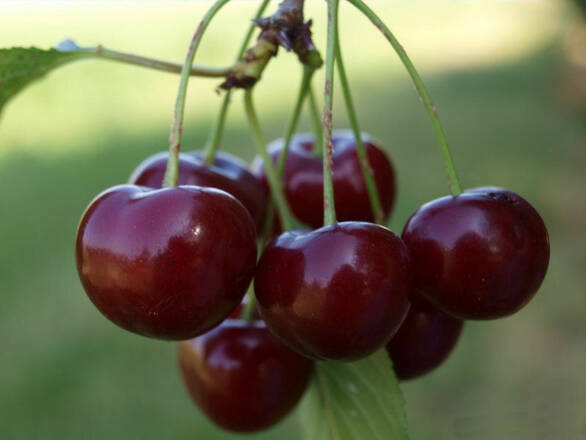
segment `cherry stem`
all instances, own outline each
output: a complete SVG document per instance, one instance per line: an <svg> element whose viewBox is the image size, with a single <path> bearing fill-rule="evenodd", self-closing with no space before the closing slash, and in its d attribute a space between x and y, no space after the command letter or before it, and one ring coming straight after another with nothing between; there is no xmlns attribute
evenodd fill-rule
<svg viewBox="0 0 586 440"><path fill-rule="evenodd" d="M174 113L174 117L169 140L169 158L163 182L163 186L170 187L177 186L179 154L182 136L185 105L187 88L192 64L203 35L210 22L216 14L229 0L217 0L207 12L197 27L190 43L184 64L182 69L180 83Z"/></svg>
<svg viewBox="0 0 586 440"><path fill-rule="evenodd" d="M57 46L57 50L63 52L74 52L89 58L100 58L149 68L162 71L174 73L181 73L183 66L180 64L136 55L109 49L101 45L93 47L81 47L71 40L66 40L61 42ZM234 66L220 67L216 67L197 65L192 65L190 72L190 76L208 77L212 78L225 77L232 72Z"/></svg>
<svg viewBox="0 0 586 440"><path fill-rule="evenodd" d="M323 153L323 132L322 127L317 100L312 86L310 83L309 96L309 105L311 117L313 132L314 130L314 147L313 151L316 157L321 157Z"/></svg>
<svg viewBox="0 0 586 440"><path fill-rule="evenodd" d="M437 109L431 100L422 80L404 49L384 22L361 0L347 0L358 9L380 30L391 45L401 60L411 77L417 91L431 119L434 130L439 143L449 181L450 190L453 195L457 195L462 192L461 185L455 169L445 134L439 119Z"/></svg>
<svg viewBox="0 0 586 440"><path fill-rule="evenodd" d="M290 120L285 132L283 149L279 156L277 172L280 181L284 172L284 171L292 137L297 128L303 104L310 90L311 80L315 69L304 65L302 78L295 106ZM268 205L265 223L263 227L263 236L268 237L272 229L274 218L274 207L272 202Z"/></svg>
<svg viewBox="0 0 586 440"><path fill-rule="evenodd" d="M204 152L204 163L207 165L213 163L216 151L219 149L224 129L228 109L231 99L232 90L231 89L226 92L217 118L212 131L208 139ZM246 51L257 25L253 22L249 27L244 39L239 49L236 60L240 60ZM259 19L264 13L271 0L263 0L256 13L255 12L254 20Z"/></svg>
<svg viewBox="0 0 586 440"><path fill-rule="evenodd" d="M307 96L310 89L311 79L315 71L315 69L305 66L304 65L302 78L298 94L293 113L286 130L284 138L284 147L280 155L278 165L278 171L280 177L283 174L292 137L297 128L303 104Z"/></svg>
<svg viewBox="0 0 586 440"><path fill-rule="evenodd" d="M334 198L333 177L333 165L332 120L334 77L334 66L336 50L336 40L338 16L338 10L339 0L327 0L328 10L327 42L326 57L326 67L324 93L324 104L322 116L322 121L324 129L323 143L324 147L323 162L324 209L324 225L330 225L336 222L335 202Z"/></svg>
<svg viewBox="0 0 586 440"><path fill-rule="evenodd" d="M384 220L384 215L377 187L375 183L372 169L370 166L364 145L360 128L351 93L349 82L347 77L342 55L339 37L339 33L336 33L336 59L338 74L343 92L345 103L350 124L355 138L357 155L366 187L371 207L375 221L381 225Z"/></svg>
<svg viewBox="0 0 586 440"><path fill-rule="evenodd" d="M253 292L252 287L247 294L247 302L243 311L241 315L241 319L251 324L254 320L254 312L256 308L256 298Z"/></svg>
<svg viewBox="0 0 586 440"><path fill-rule="evenodd" d="M284 195L282 186L276 170L267 150L265 141L254 106L252 96L252 89L246 90L244 99L246 114L256 142L260 154L263 160L272 198L276 206L282 225L285 230L291 229L293 225L293 217Z"/></svg>

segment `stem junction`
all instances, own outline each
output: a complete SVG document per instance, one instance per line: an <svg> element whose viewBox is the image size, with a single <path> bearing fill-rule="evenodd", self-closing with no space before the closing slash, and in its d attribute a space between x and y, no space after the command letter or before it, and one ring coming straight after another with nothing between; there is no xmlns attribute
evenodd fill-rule
<svg viewBox="0 0 586 440"><path fill-rule="evenodd" d="M303 14L304 0L283 0L280 4L277 11L270 17L257 19L253 21L262 29L255 45L248 50L227 77L220 87L227 90L235 87L249 89L258 81L271 58L276 55L280 46L287 50L296 53L301 63L314 69L319 68L323 62L311 38L311 20L305 23Z"/></svg>

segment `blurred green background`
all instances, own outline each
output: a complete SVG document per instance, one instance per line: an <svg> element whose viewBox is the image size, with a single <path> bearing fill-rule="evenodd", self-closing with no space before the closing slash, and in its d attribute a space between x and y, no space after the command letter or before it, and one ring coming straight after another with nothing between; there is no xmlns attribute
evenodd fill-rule
<svg viewBox="0 0 586 440"><path fill-rule="evenodd" d="M457 350L440 370L403 386L413 439L586 439L586 240L586 46L579 42L580 16L568 3L557 0L528 1L412 1L372 2L406 47L429 88L443 120L464 186L500 185L522 194L541 212L550 230L552 252L550 269L541 291L525 309L509 319L468 324ZM190 402L178 376L175 345L141 338L119 330L95 311L78 282L72 251L78 218L92 197L103 189L125 181L135 165L149 154L165 149L179 76L102 61L83 61L58 70L17 97L4 111L0 120L0 330L0 439L225 439L238 438L212 427ZM403 69L380 35L342 1L341 27L345 54L363 129L382 140L398 169L400 193L390 226L398 233L410 213L422 203L448 192L441 159L429 122ZM181 61L194 28L208 2L156 1L4 1L0 3L0 46L50 46L68 36L82 45L103 44L109 48ZM283 53L268 68L255 96L268 140L282 134L294 100L300 71L293 56ZM257 1L235 1L224 9L204 39L197 62L220 65L231 63ZM215 92L218 80L194 79L189 90L184 145L188 149L202 147L221 100ZM235 94L225 136L224 148L249 160L254 156L254 146L243 114L241 94ZM252 438L301 439L295 414L279 427ZM324 50L325 2L308 2L319 47ZM339 92L335 104L335 127L348 126ZM322 71L315 88L321 89ZM302 128L310 128L306 116Z"/></svg>

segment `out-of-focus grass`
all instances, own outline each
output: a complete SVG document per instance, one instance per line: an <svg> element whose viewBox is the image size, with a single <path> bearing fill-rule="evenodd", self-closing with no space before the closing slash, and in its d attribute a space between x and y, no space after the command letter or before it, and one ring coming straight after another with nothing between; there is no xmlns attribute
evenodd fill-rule
<svg viewBox="0 0 586 440"><path fill-rule="evenodd" d="M552 252L550 271L539 294L521 313L501 321L468 324L460 344L445 366L426 378L403 385L413 439L578 438L585 435L586 297L584 230L586 223L586 115L568 107L558 94L564 66L555 32L571 21L552 1L534 4L448 2L433 6L395 2L383 9L419 63L445 124L461 176L467 187L496 183L521 193L540 210L551 232ZM0 365L0 427L3 439L72 439L89 438L160 439L223 439L234 438L210 425L190 403L180 384L173 344L147 340L120 331L99 315L84 295L76 276L72 250L77 220L89 200L102 189L125 180L138 161L165 146L177 77L90 61L63 69L24 93L7 108L0 125L0 332L4 340ZM344 25L350 27L346 51L363 128L383 140L399 172L400 195L391 225L398 232L410 213L420 204L446 192L442 163L428 122L403 72L379 41L366 47L359 39L364 21L343 15ZM201 11L201 5L184 3L105 3L84 8L59 3L39 3L39 10L28 12L24 6L1 7L0 44L48 44L64 36L75 36L83 45L99 42L123 49L180 60L195 19L186 11ZM269 139L282 133L295 90L297 67L288 58L272 65L258 91L259 108ZM185 146L202 146L218 103L210 82L195 81L190 94ZM207 62L226 63L222 31L236 35L246 26L240 18L249 5L237 2L202 51ZM255 152L239 106L233 108L224 144L248 160ZM299 439L295 415L283 425L256 438ZM527 30L546 21L546 41ZM337 105L339 127L346 124L341 105ZM498 35L514 40L507 48Z"/></svg>

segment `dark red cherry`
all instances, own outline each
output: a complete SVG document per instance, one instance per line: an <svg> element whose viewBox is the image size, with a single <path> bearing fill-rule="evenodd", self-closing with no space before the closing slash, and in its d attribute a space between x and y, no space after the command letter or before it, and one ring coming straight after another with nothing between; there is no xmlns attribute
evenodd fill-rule
<svg viewBox="0 0 586 440"><path fill-rule="evenodd" d="M179 360L184 382L193 400L213 422L226 429L239 432L248 432L261 430L277 423L292 411L304 393L310 380L313 367L312 361L295 353L285 346L268 331L264 323L257 321L252 324L241 321L229 319L205 335L180 344Z"/></svg>
<svg viewBox="0 0 586 440"><path fill-rule="evenodd" d="M271 330L293 349L304 355L319 359L352 360L367 356L386 344L399 327L406 315L409 307L408 295L411 289L411 277L407 249L400 239L385 227L363 222L343 222L309 232L293 231L284 233L268 245L259 261L255 278L255 290L261 315Z"/></svg>
<svg viewBox="0 0 586 440"><path fill-rule="evenodd" d="M178 185L192 185L216 188L227 192L235 197L248 209L254 220L258 231L263 226L267 200L267 193L261 181L248 170L247 164L235 156L222 152L216 152L213 165L205 165L203 159L203 153L199 151L179 154ZM130 183L153 188L161 188L162 183L166 168L168 155L165 151L146 158L135 170L130 177Z"/></svg>
<svg viewBox="0 0 586 440"><path fill-rule="evenodd" d="M465 319L493 319L509 315L521 309L536 293L546 273L549 259L549 243L547 230L539 214L529 203L513 192L498 188L477 188L455 197L451 196L440 198L421 207L408 221L403 232L403 238L411 253L416 288L436 306L457 317Z"/></svg>
<svg viewBox="0 0 586 440"><path fill-rule="evenodd" d="M425 299L418 295L412 295L410 309L403 323L386 347L393 362L393 366L398 378L402 380L411 379L425 374L437 368L448 356L456 344L463 328L463 321L447 314L432 305Z"/></svg>
<svg viewBox="0 0 586 440"><path fill-rule="evenodd" d="M256 260L256 238L254 224L247 210L235 198L220 190L191 186L184 186L156 190L132 185L122 185L108 189L93 200L83 214L77 233L76 254L79 276L89 297L99 310L112 321L123 328L142 335L165 339L183 340L205 332L225 319L240 303L253 276Z"/></svg>
<svg viewBox="0 0 586 440"><path fill-rule="evenodd" d="M314 141L313 136L300 134L293 137L287 159L283 178L285 194L295 216L304 223L316 228L323 226L323 170L322 159L313 155ZM333 136L333 171L336 212L339 221L363 221L372 222L374 219L358 158L353 134L349 131L334 131ZM389 158L367 135L363 135L367 155L374 177L385 216L388 217L394 204L396 188L395 173ZM283 138L269 144L270 155L276 163L284 145ZM256 159L253 165L253 170L263 181L268 189L262 160Z"/></svg>

